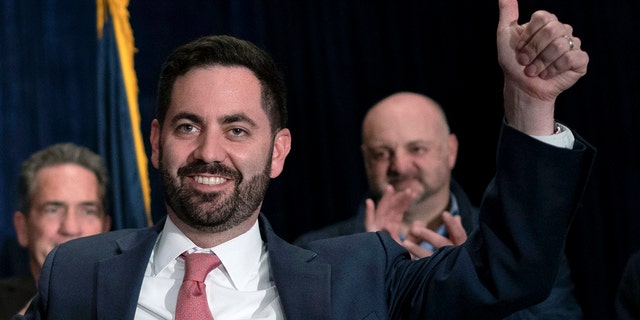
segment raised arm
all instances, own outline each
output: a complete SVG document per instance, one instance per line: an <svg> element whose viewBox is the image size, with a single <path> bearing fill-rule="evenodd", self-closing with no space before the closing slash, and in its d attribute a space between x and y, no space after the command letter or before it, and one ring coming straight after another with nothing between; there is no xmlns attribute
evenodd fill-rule
<svg viewBox="0 0 640 320"><path fill-rule="evenodd" d="M570 87L587 72L588 55L580 49L581 40L573 35L572 27L559 21L555 15L545 11L536 11L527 24L518 24L518 5L516 0L499 0L500 17L497 32L498 59L504 74L504 106L507 125L502 128L496 159L496 174L484 194L480 207L479 224L460 246L447 246L436 252L429 258L406 263L407 268L391 283L400 293L393 297L390 310L391 318L403 318L414 311L424 318L436 318L465 319L470 318L501 319L512 313L543 301L551 293L558 272L570 224L579 206L596 151L578 135L567 144L539 136L561 137L567 134L555 134L554 104L559 94ZM424 304L414 303L418 298L406 292L419 291ZM426 276L420 281L406 275L422 274ZM418 310L406 308L407 304L425 307Z"/></svg>

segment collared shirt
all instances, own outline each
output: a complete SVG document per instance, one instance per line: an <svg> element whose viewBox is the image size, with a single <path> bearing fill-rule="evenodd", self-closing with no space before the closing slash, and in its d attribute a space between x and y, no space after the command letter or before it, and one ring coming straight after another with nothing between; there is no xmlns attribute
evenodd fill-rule
<svg viewBox="0 0 640 320"><path fill-rule="evenodd" d="M459 215L459 208L457 200L454 194L452 192L450 195L450 205L447 210L454 216ZM448 234L446 228L444 224L442 224L434 231L438 234L448 238ZM434 251L435 247L429 242L424 241L419 245L422 247ZM399 236L402 241L406 238L406 235L401 233Z"/></svg>
<svg viewBox="0 0 640 320"><path fill-rule="evenodd" d="M268 252L261 238L257 221L251 229L244 234L213 248L199 248L179 230L168 216L164 228L159 236L148 263L139 298L135 319L174 319L178 292L184 276L184 260L178 257L185 251L194 252L213 252L221 259L221 266L210 272L205 280L207 297L213 315L216 320L235 319L285 319L277 290L270 275Z"/></svg>

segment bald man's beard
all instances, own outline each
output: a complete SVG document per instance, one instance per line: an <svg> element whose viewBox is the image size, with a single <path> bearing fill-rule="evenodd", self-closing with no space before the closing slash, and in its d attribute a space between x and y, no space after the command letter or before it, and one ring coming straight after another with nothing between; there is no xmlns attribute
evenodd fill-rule
<svg viewBox="0 0 640 320"><path fill-rule="evenodd" d="M220 232L228 230L240 224L250 218L261 205L265 195L270 179L270 161L266 162L265 169L260 174L250 177L245 181L242 173L217 162L211 163L197 162L191 163L179 169L175 178L162 163L162 153L160 148L159 159L159 171L161 172L165 188L165 198L168 205L180 220L195 229L207 232ZM234 187L230 194L226 192L213 192L205 193L189 187L184 181L189 175L198 174L218 174L232 178L234 182Z"/></svg>

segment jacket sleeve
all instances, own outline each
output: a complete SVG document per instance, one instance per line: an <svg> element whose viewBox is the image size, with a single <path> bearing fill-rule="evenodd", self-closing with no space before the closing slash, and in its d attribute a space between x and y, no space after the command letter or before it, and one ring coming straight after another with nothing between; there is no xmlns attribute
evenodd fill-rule
<svg viewBox="0 0 640 320"><path fill-rule="evenodd" d="M389 284L392 293L390 306L392 318L407 318L422 317L442 319L481 318L501 319L516 311L541 302L549 295L556 279L570 223L580 204L595 155L595 149L577 135L573 149L558 148L539 141L503 124L496 160L496 174L486 190L480 206L479 226L469 236L464 245L457 247L444 247L429 258L416 262L397 261Z"/></svg>

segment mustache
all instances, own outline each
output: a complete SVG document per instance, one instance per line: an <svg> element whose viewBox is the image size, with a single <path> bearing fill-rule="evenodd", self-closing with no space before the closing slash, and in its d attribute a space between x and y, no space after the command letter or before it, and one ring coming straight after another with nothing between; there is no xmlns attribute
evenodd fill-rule
<svg viewBox="0 0 640 320"><path fill-rule="evenodd" d="M177 175L183 177L188 175L199 174L204 174L202 173L217 175L228 176L232 177L235 181L240 181L242 177L241 173L219 162L206 163L201 161L197 161L186 165L178 169Z"/></svg>
<svg viewBox="0 0 640 320"><path fill-rule="evenodd" d="M415 179L417 179L417 178L413 176L403 175L404 176L394 175L396 176L392 176L387 179L387 183L395 186L397 184L404 181Z"/></svg>

